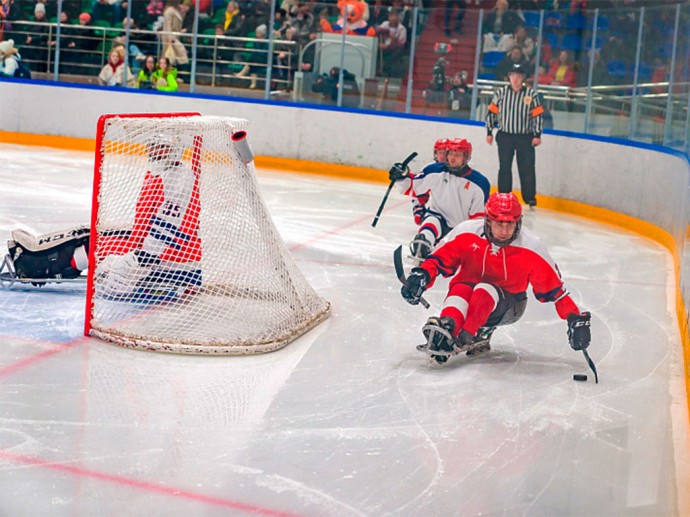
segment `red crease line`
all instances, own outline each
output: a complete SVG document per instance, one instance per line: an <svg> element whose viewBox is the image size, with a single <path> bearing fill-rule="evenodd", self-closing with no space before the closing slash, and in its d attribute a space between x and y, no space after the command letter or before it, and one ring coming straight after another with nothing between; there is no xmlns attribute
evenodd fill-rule
<svg viewBox="0 0 690 517"><path fill-rule="evenodd" d="M238 502L195 493L189 491L168 487L111 474L103 473L63 464L49 462L41 459L11 453L7 451L0 451L0 457L15 462L40 467L59 472L64 472L78 476L90 478L161 494L243 511L258 515L263 515L275 517L298 517L297 515L268 509Z"/></svg>

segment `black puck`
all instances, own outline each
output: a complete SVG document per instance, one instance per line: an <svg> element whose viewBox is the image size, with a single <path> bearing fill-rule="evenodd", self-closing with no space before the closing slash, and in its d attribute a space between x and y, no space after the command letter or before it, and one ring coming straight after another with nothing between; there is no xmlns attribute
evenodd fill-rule
<svg viewBox="0 0 690 517"><path fill-rule="evenodd" d="M573 380L578 381L587 381L588 378L586 374L574 374L573 376Z"/></svg>

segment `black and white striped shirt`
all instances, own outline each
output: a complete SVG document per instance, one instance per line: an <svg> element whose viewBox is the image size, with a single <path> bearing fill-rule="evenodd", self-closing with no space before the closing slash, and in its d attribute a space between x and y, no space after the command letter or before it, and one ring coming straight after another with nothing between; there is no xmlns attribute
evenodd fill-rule
<svg viewBox="0 0 690 517"><path fill-rule="evenodd" d="M543 127L543 109L539 97L533 89L524 85L517 93L509 85L500 88L496 91L488 108L486 119L487 134L491 136L493 128L497 127L500 131L513 134L531 134L540 139Z"/></svg>

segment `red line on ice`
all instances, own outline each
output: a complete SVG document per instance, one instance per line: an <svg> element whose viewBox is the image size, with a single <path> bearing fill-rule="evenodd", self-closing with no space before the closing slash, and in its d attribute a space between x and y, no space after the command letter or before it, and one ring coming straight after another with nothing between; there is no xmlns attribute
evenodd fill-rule
<svg viewBox="0 0 690 517"><path fill-rule="evenodd" d="M86 338L82 337L72 341L61 344L56 347L39 353L18 361L11 365L0 368L0 377L6 376L33 364L69 349L84 342Z"/></svg>
<svg viewBox="0 0 690 517"><path fill-rule="evenodd" d="M259 515L279 517L297 517L296 515L260 507L183 490L111 474L94 471L83 468L51 462L37 458L14 454L6 451L0 451L0 458L19 463L90 478L156 493L233 509Z"/></svg>

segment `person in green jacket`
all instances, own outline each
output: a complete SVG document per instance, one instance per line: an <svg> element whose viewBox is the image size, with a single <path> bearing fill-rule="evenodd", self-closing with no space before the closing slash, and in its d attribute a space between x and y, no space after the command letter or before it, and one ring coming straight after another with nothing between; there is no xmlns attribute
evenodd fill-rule
<svg viewBox="0 0 690 517"><path fill-rule="evenodd" d="M142 68L139 73L137 80L137 87L140 89L156 89L156 80L154 76L158 69L155 56L152 55L148 55L142 64Z"/></svg>
<svg viewBox="0 0 690 517"><path fill-rule="evenodd" d="M166 57L160 57L158 63L158 69L152 74L156 85L156 89L160 91L175 92L178 90L177 69L173 67L170 60Z"/></svg>

